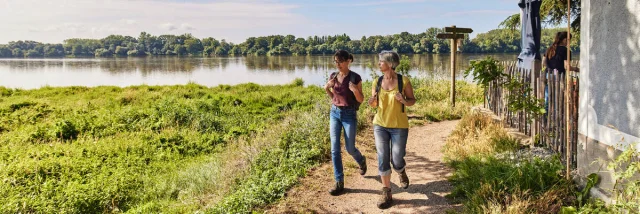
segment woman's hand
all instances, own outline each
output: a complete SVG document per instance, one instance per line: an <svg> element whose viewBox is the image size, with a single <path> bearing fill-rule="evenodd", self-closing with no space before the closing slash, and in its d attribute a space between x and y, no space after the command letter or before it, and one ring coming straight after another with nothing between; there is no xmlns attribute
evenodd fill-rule
<svg viewBox="0 0 640 214"><path fill-rule="evenodd" d="M328 82L327 82L325 86L325 90L329 90L329 89L334 87L335 83L335 78L330 79Z"/></svg>
<svg viewBox="0 0 640 214"><path fill-rule="evenodd" d="M377 98L377 94L375 94L369 98L368 103L371 107L377 107L377 106L378 102L377 104L378 99Z"/></svg>
<svg viewBox="0 0 640 214"><path fill-rule="evenodd" d="M395 99L401 103L403 103L403 105L406 101L403 95L399 92L397 92L395 96Z"/></svg>
<svg viewBox="0 0 640 214"><path fill-rule="evenodd" d="M354 84L351 82L349 82L349 88L351 91L355 93L359 91L359 90L356 84Z"/></svg>

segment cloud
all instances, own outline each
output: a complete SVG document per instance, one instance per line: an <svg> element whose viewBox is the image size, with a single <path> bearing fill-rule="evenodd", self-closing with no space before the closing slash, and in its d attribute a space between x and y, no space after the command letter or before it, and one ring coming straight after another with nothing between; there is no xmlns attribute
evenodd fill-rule
<svg viewBox="0 0 640 214"><path fill-rule="evenodd" d="M192 1L160 0L116 0L102 1L72 0L52 0L48 1L34 0L9 0L0 2L0 20L11 20L0 25L0 32L11 32L0 34L0 43L16 40L30 39L45 42L59 42L70 37L81 38L102 38L111 34L118 34L136 36L143 31L156 35L163 34L178 34L196 31L193 36L204 37L210 36L231 41L243 41L246 37L288 32L308 26L309 22L304 16L294 13L298 5L280 3L276 1L264 0L217 1L205 0Z"/></svg>
<svg viewBox="0 0 640 214"><path fill-rule="evenodd" d="M412 14L406 14L395 16L395 18L404 19L418 19L427 17L427 14L423 13L414 13Z"/></svg>
<svg viewBox="0 0 640 214"><path fill-rule="evenodd" d="M196 28L187 23L183 23L179 26L172 23L166 23L159 25L159 28L164 30L171 31L177 30L184 31L189 31L196 30Z"/></svg>
<svg viewBox="0 0 640 214"><path fill-rule="evenodd" d="M505 15L512 15L519 12L520 11L514 10L472 10L470 11L460 11L444 13L442 16L444 17L461 16L484 15L488 14L504 16Z"/></svg>
<svg viewBox="0 0 640 214"><path fill-rule="evenodd" d="M196 28L186 23L183 23L181 26L181 28L182 30L187 31L196 30Z"/></svg>
<svg viewBox="0 0 640 214"><path fill-rule="evenodd" d="M78 23L63 23L65 24L58 25L56 24L47 26L43 28L30 27L27 29L31 32L53 32L62 30L77 31L75 32L81 31L85 31L89 30L82 24Z"/></svg>
<svg viewBox="0 0 640 214"><path fill-rule="evenodd" d="M178 29L178 27L171 23L164 23L159 26L160 28L168 31L172 31Z"/></svg>
<svg viewBox="0 0 640 214"><path fill-rule="evenodd" d="M387 0L385 1L378 1L360 2L356 3L340 4L336 5L339 6L348 6L346 7L353 6L370 6L387 5L391 4L408 3L419 3L428 1L426 0Z"/></svg>
<svg viewBox="0 0 640 214"><path fill-rule="evenodd" d="M129 25L134 25L138 23L136 20L130 19L123 19L120 21Z"/></svg>

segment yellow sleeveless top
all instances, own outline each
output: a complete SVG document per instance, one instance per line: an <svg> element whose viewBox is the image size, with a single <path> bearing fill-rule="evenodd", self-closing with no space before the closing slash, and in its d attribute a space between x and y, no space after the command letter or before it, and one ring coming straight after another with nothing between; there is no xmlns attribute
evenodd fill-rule
<svg viewBox="0 0 640 214"><path fill-rule="evenodd" d="M406 113L407 111L407 106L405 106L405 112L402 112L402 103L401 103L395 99L395 95L398 91L398 86L391 90L386 90L381 87L378 93L378 103L377 112L372 123L386 128L409 128L408 118ZM403 89L405 89L409 81L407 77L403 75ZM378 79L376 78L373 82L374 89L377 85Z"/></svg>

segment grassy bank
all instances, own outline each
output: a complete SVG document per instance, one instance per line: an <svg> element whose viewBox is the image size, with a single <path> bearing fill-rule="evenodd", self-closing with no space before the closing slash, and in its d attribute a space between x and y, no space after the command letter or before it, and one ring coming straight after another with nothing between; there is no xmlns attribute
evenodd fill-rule
<svg viewBox="0 0 640 214"><path fill-rule="evenodd" d="M154 212L181 213L202 210L219 213L226 212L247 212L279 199L311 167L329 160L328 125L328 99L321 88L314 86L304 87L299 80L291 84L279 86L262 86L254 84L231 86L205 87L197 85L168 86L96 87L70 87L58 88L46 87L35 90L25 90L0 88L0 180L0 212L17 213L91 213L114 212L145 213ZM462 82L458 83L458 107L452 111L448 106L448 86L447 82L413 78L418 103L409 109L410 114L418 115L420 121L459 118L464 112L464 108L480 101L480 88ZM360 130L366 130L375 111L363 104L359 112ZM366 98L371 89L370 83L364 83Z"/></svg>
<svg viewBox="0 0 640 214"><path fill-rule="evenodd" d="M0 183L0 203L4 212L57 212L90 213L130 210L154 201L180 201L188 199L195 191L206 195L211 184L184 182L189 179L173 179L186 168L203 167L211 161L210 157L224 150L226 145L244 136L253 136L275 127L279 121L313 109L319 101L324 99L321 88L315 87L301 87L295 84L282 86L260 86L253 84L208 88L192 84L183 86L142 86L122 88L112 87L87 88L83 87L53 88L43 88L30 91L1 89L0 116L0 176L5 182Z"/></svg>
<svg viewBox="0 0 640 214"><path fill-rule="evenodd" d="M502 127L487 116L480 114L469 114L464 117L448 140L444 149L445 157L450 165L454 168L454 172L450 180L454 186L454 191L448 196L462 201L464 205L463 213L557 213L562 206L571 205L575 199L573 197L574 186L561 176L563 166L557 157L547 158L528 157L519 159L513 157L519 146L517 141L509 137Z"/></svg>

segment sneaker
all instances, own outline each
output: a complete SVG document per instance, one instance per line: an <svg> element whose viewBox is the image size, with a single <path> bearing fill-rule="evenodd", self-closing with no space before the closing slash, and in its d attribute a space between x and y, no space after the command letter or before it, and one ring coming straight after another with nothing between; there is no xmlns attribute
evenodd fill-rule
<svg viewBox="0 0 640 214"><path fill-rule="evenodd" d="M363 160L362 163L359 164L360 169L359 170L360 175L365 175L367 170L366 157L363 156Z"/></svg>
<svg viewBox="0 0 640 214"><path fill-rule="evenodd" d="M401 188L406 189L407 189L409 185L409 181L408 177L406 173L406 170L402 171L404 172L399 173L399 175L400 179L399 179L401 184Z"/></svg>
<svg viewBox="0 0 640 214"><path fill-rule="evenodd" d="M336 182L335 185L329 192L332 196L336 196L341 194L344 190L344 182L342 181L338 181L340 182Z"/></svg>
<svg viewBox="0 0 640 214"><path fill-rule="evenodd" d="M382 190L382 194L377 204L377 207L380 209L385 209L389 208L392 204L392 198L391 189L387 187L384 187Z"/></svg>

